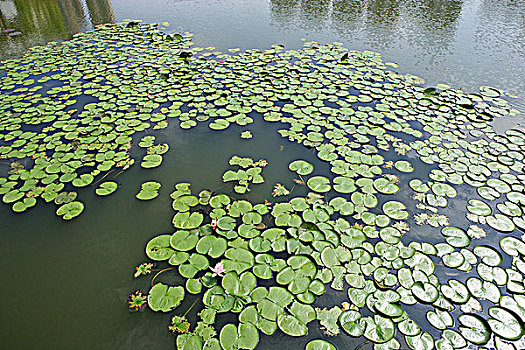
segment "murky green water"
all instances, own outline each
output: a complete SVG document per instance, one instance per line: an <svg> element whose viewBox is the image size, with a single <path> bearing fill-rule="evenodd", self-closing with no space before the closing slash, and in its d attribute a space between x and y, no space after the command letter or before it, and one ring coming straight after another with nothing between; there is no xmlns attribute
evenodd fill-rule
<svg viewBox="0 0 525 350"><path fill-rule="evenodd" d="M157 133L159 142L169 142L170 148L161 167L147 172L136 166L116 178L124 187L108 198L96 198L91 188L78 192L88 207L78 219L66 223L54 215L54 206L39 205L22 215L14 215L8 206L0 205L1 239L0 271L5 279L1 290L0 343L4 349L171 349L175 338L167 332L169 317L159 313L129 314L125 301L130 292L138 288L147 289L147 279L133 280L134 266L145 260L144 246L150 238L164 232L172 232L170 200L171 185L183 181L191 182L195 190L206 188L220 190L224 185L220 177L233 154L267 159L270 165L264 169L266 184L255 187L250 196L251 201L260 201L268 197L275 182L281 182L289 188L294 184L286 166L299 157L309 159L321 172L328 165L316 159L315 153L281 138L276 132L278 126L256 123L249 126L255 136L249 143L239 139L240 127L214 133L202 125L187 132L174 126ZM198 46L214 46L221 50L232 47L246 48L266 48L275 43L283 44L288 48L300 48L302 38L324 42L338 41L353 49L380 51L386 60L399 63L399 72L418 74L432 84L443 82L471 92L481 85L491 85L521 96L514 105L524 112L525 80L525 4L517 1L290 1L142 1L119 0L25 1L0 0L0 23L3 30L13 29L21 35L0 34L0 58L20 56L25 48L50 41L66 40L78 31L89 30L94 24L120 21L127 18L139 18L149 22L169 21L168 32L189 31L195 33L194 40ZM152 179L163 183L160 197L152 202L139 202L134 197L143 181ZM307 339L296 341L282 335L262 338L260 348L269 348L278 344L287 349L303 347ZM333 341L343 349L353 349L361 340L340 337ZM523 116L512 120L498 120L497 130L523 123ZM333 296L327 294L318 301L319 306L334 304ZM307 338L314 338L322 333L315 325ZM144 151L136 148L131 155L140 157ZM193 298L186 298L185 304L190 305Z"/></svg>

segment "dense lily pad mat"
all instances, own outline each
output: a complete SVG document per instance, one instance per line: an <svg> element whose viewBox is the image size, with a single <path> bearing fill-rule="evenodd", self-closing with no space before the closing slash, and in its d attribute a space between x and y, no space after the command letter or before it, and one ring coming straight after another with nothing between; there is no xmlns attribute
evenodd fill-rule
<svg viewBox="0 0 525 350"><path fill-rule="evenodd" d="M122 24L101 26L70 41L32 49L24 58L0 63L0 157L10 164L9 174L0 179L2 201L18 213L34 206L37 201L54 202L66 221L75 217L85 208L71 189L96 185L116 167L127 169L135 162L129 157L134 132L165 128L170 120L189 130L201 122L218 132L235 124L243 127L258 118L283 124L281 136L315 150L320 161L330 164L330 173L322 173L301 158L289 165L290 175L313 192L272 205L205 191L193 194L189 184L177 184L172 196L174 233L155 237L147 244L146 253L151 260L164 261L186 280L185 291L198 295L204 304L199 322L188 330L182 317L174 317L172 329L187 331L176 338L179 349L254 349L262 332L270 336L279 330L291 336L304 336L315 319L328 335L362 337L376 344L376 348L450 349L475 344L506 348L523 348L525 245L520 232L525 229L524 163L525 137L523 130L510 130L498 135L489 125L494 119L518 113L505 101L505 92L484 86L478 93L468 93L443 85L424 89L422 78L393 72L377 53L352 51L336 44L307 43L301 50L287 50L277 45L265 51L249 50L235 56L192 47L188 36L162 34L155 26L130 22ZM229 164L240 168L218 175L238 193L249 193L249 184L262 183L262 164L248 158L232 157ZM147 301L155 309L168 312L184 298L180 286L158 285ZM168 147L149 134L137 143L147 150L140 163L146 170L160 165ZM349 296L344 307L315 308L315 302L329 287ZM408 231L415 230L423 224L435 232L432 242L410 241ZM239 321L215 330L215 319L225 312L237 313ZM155 198L159 183L154 189L142 188L139 199ZM417 323L411 310L424 310L427 322ZM275 187L274 196L294 196L283 185ZM112 193L107 181L98 186L99 195ZM330 348L329 344L319 341L310 343L309 348ZM452 208L467 218L445 216ZM157 298L162 287L168 297ZM169 291L178 291L171 301Z"/></svg>

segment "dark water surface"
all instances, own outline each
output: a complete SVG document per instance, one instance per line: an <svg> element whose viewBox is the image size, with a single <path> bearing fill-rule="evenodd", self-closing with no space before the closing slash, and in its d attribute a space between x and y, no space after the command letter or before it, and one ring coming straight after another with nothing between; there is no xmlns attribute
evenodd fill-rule
<svg viewBox="0 0 525 350"><path fill-rule="evenodd" d="M290 189L293 184L287 165L299 157L311 160L319 171L327 170L327 164L316 159L315 153L281 138L276 132L279 126L257 123L248 125L255 137L249 142L241 140L239 127L213 133L204 124L185 132L175 125L157 133L157 140L171 144L162 166L153 170L145 171L136 166L118 177L123 187L107 198L96 198L92 188L78 191L80 200L86 203L85 213L71 222L64 222L54 214L54 205L39 205L22 215L15 215L8 206L0 205L0 270L3 280L0 296L0 349L172 349L175 337L168 333L169 316L159 313L130 314L125 304L128 294L139 288L147 291L149 279L133 280L134 267L145 260L144 246L151 237L173 231L170 194L173 184L183 181L191 182L195 193L204 188L220 190L223 185L221 175L226 170L228 159L234 154L269 160L263 174L267 183L254 187L249 199L258 202L268 198L274 183L280 182ZM500 0L368 1L278 0L270 1L242 0L147 0L0 0L0 25L2 30L15 29L0 34L0 59L21 56L26 48L52 41L66 40L76 32L88 30L98 23L118 22L128 18L142 19L148 22L169 22L168 32L193 31L196 46L213 46L220 50L234 47L264 49L277 42L293 49L302 46L302 38L324 43L337 41L352 49L381 51L385 60L398 63L400 72L416 74L426 79L428 84L445 83L473 92L481 85L494 86L520 96L512 104L525 113L525 1ZM259 348L301 349L307 343L307 338L293 339L283 334L262 338ZM155 180L163 184L159 198L150 202L139 202L134 198L142 181ZM333 341L342 349L353 349L362 341L341 336ZM510 125L523 124L524 116L511 120L496 120L495 128L504 129ZM339 292L338 296L327 295L319 300L320 305L332 305L346 294ZM316 323L311 329L308 339L319 337L321 333ZM183 304L188 306L195 300L187 296ZM143 149L132 152L133 157L141 157Z"/></svg>

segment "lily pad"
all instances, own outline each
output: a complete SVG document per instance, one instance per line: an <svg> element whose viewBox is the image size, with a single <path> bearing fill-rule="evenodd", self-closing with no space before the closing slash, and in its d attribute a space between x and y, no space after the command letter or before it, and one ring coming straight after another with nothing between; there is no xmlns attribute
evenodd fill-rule
<svg viewBox="0 0 525 350"><path fill-rule="evenodd" d="M334 345L329 342L325 340L320 339L316 339L308 342L305 348L305 350L337 350L337 349Z"/></svg>
<svg viewBox="0 0 525 350"><path fill-rule="evenodd" d="M218 258L224 254L227 249L227 240L221 237L216 237L212 235L208 235L201 238L198 242L196 246L197 252L201 254L207 254L213 258Z"/></svg>
<svg viewBox="0 0 525 350"><path fill-rule="evenodd" d="M146 148L153 146L155 141L155 136L151 136L144 136L140 141L138 145L139 147Z"/></svg>
<svg viewBox="0 0 525 350"><path fill-rule="evenodd" d="M185 229L187 230L194 229L200 226L203 221L203 214L196 212L191 213L189 212L178 212L174 217L172 222L175 227L179 229Z"/></svg>
<svg viewBox="0 0 525 350"><path fill-rule="evenodd" d="M179 230L172 235L170 240L170 244L173 249L180 251L188 251L193 249L197 244L199 240L199 236L192 232L184 230Z"/></svg>
<svg viewBox="0 0 525 350"><path fill-rule="evenodd" d="M162 162L163 159L161 155L155 154L148 154L143 157L141 164L142 167L147 169L152 168L158 167Z"/></svg>
<svg viewBox="0 0 525 350"><path fill-rule="evenodd" d="M414 169L412 165L407 161L402 161L402 160L400 161L396 161L395 165L396 169L402 172L409 173L414 171Z"/></svg>
<svg viewBox="0 0 525 350"><path fill-rule="evenodd" d="M118 186L119 185L115 182L111 181L108 181L101 183L95 191L96 194L100 196L105 196L111 194L117 190Z"/></svg>
<svg viewBox="0 0 525 350"><path fill-rule="evenodd" d="M486 220L488 225L494 229L499 231L502 232L510 232L514 231L515 227L516 227L512 220L508 218L509 217L497 213L492 216L488 216Z"/></svg>
<svg viewBox="0 0 525 350"><path fill-rule="evenodd" d="M349 310L342 312L339 318L339 322L344 331L351 336L356 337L363 335L366 327L366 323L359 312L354 310Z"/></svg>
<svg viewBox="0 0 525 350"><path fill-rule="evenodd" d="M316 177L311 177L307 182L308 187L312 190L316 192L328 192L331 188L330 181L328 178L321 176L314 176Z"/></svg>
<svg viewBox="0 0 525 350"><path fill-rule="evenodd" d="M333 179L334 187L333 185L334 190L340 193L350 193L355 191L356 187L354 183L354 180L346 177L337 177Z"/></svg>
<svg viewBox="0 0 525 350"><path fill-rule="evenodd" d="M316 265L307 256L301 255L294 255L287 260L288 266L281 270L275 280L280 284L288 286L288 290L294 294L298 294L306 292L317 271Z"/></svg>
<svg viewBox="0 0 525 350"><path fill-rule="evenodd" d="M64 204L57 209L56 214L59 216L63 216L61 217L65 220L69 220L81 214L84 209L84 204L78 201L74 201Z"/></svg>
<svg viewBox="0 0 525 350"><path fill-rule="evenodd" d="M452 246L460 248L469 246L471 240L463 229L450 226L452 227L446 227L441 230L441 233L446 237L446 241Z"/></svg>
<svg viewBox="0 0 525 350"><path fill-rule="evenodd" d="M239 297L245 297L249 295L256 286L256 277L251 272L247 271L239 275L235 271L231 271L226 274L222 280L222 285L226 293Z"/></svg>
<svg viewBox="0 0 525 350"><path fill-rule="evenodd" d="M156 261L160 261L169 259L176 251L171 247L170 242L172 235L161 235L156 237L155 237L149 241L146 247L146 255L151 259Z"/></svg>
<svg viewBox="0 0 525 350"><path fill-rule="evenodd" d="M79 176L81 177L76 177L72 182L73 186L78 187L83 187L87 186L92 183L92 182L94 178L91 174L83 174Z"/></svg>
<svg viewBox="0 0 525 350"><path fill-rule="evenodd" d="M237 327L233 324L227 324L221 329L220 336L220 342L222 349L226 350L245 349L255 349L259 341L259 337L257 328L250 323L240 323Z"/></svg>
<svg viewBox="0 0 525 350"><path fill-rule="evenodd" d="M314 320L316 314L314 309L312 306L303 304L295 301L292 305L288 310L288 312L284 312L278 315L277 319L277 323L280 329L285 333L291 336L297 337L306 335L308 330L307 325L310 321Z"/></svg>
<svg viewBox="0 0 525 350"><path fill-rule="evenodd" d="M393 194L399 191L399 186L394 183L393 183L385 178L379 178L375 180L374 181L374 188L379 192L383 194Z"/></svg>
<svg viewBox="0 0 525 350"><path fill-rule="evenodd" d="M153 181L148 181L150 182L145 182L141 184L141 189L138 194L137 192L136 198L140 200L150 200L155 198L159 195L158 190L160 189L161 185L160 183Z"/></svg>
<svg viewBox="0 0 525 350"><path fill-rule="evenodd" d="M515 314L503 308L496 306L489 308L489 313L490 317L488 321L489 326L492 331L493 332L500 337L507 340L516 340L520 339L523 335L525 331L524 326L520 319L515 316Z"/></svg>
<svg viewBox="0 0 525 350"><path fill-rule="evenodd" d="M390 319L377 315L373 317L368 317L364 318L366 325L365 331L363 335L369 340L375 343L384 343L388 341L393 338L395 329L394 324Z"/></svg>
<svg viewBox="0 0 525 350"><path fill-rule="evenodd" d="M385 215L395 220L403 220L407 218L408 218L409 214L405 210L406 208L404 204L400 202L396 201L391 201L384 203L382 208Z"/></svg>
<svg viewBox="0 0 525 350"><path fill-rule="evenodd" d="M314 168L313 165L306 161L302 160L297 160L291 163L290 162L289 168L290 170L295 172L300 175L306 175L311 174Z"/></svg>
<svg viewBox="0 0 525 350"><path fill-rule="evenodd" d="M339 330L338 321L339 317L342 312L341 307L335 306L327 310L326 308L322 309L316 308L317 318L319 320L322 327L327 335L334 336L339 334Z"/></svg>
<svg viewBox="0 0 525 350"><path fill-rule="evenodd" d="M24 211L36 205L37 202L36 199L37 198L29 197L24 198L24 199L13 204L12 208L14 212L18 212L19 213Z"/></svg>
<svg viewBox="0 0 525 350"><path fill-rule="evenodd" d="M171 287L165 284L161 283L156 283L151 289L148 298L148 304L150 308L154 311L159 311L168 312L178 306L184 298L184 288L180 286Z"/></svg>
<svg viewBox="0 0 525 350"><path fill-rule="evenodd" d="M489 340L491 336L491 332L488 325L487 321L479 316L472 314L463 314L458 317L458 320L460 323L459 329L461 334L465 339L474 344L481 345L486 344Z"/></svg>

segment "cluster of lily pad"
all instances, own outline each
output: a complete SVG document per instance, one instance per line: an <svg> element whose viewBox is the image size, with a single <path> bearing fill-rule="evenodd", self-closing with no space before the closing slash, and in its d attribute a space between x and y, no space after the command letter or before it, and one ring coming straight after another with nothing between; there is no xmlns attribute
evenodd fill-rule
<svg viewBox="0 0 525 350"><path fill-rule="evenodd" d="M127 169L135 163L129 153L133 134L152 128L157 129L167 128L167 110L157 113L151 113L168 100L167 93L157 96L164 87L169 85L160 66L162 62L152 58L140 57L146 46L146 41L151 40L165 46L163 54L175 48L181 50L191 44L181 41L181 36L167 36L158 32L151 26L137 26L134 22L122 25L110 25L100 26L90 33L78 33L72 40L58 44L53 42L46 46L33 48L20 59L8 60L0 63L0 92L2 96L0 103L0 160L9 166L8 171L2 173L0 179L0 191L4 203L12 205L14 211L20 212L34 206L39 198L48 203L72 189L94 185L116 168ZM158 166L162 159L160 155L168 150L166 144L148 147L148 153L140 164L144 167ZM69 203L57 213L69 219L79 214L83 206L81 202ZM106 195L116 188L112 181L97 188L97 194ZM181 58L180 64L187 65ZM75 215L70 214L73 207ZM162 81L164 86L156 84ZM97 176L102 178L94 182Z"/></svg>
<svg viewBox="0 0 525 350"><path fill-rule="evenodd" d="M264 183L264 179L261 174L262 172L262 168L268 164L266 160L262 159L255 161L251 158L247 157L243 158L238 156L233 156L229 161L230 165L239 167L238 171L229 170L224 173L222 177L224 182L235 182L234 189L235 193L243 194L250 191L249 184L259 184Z"/></svg>
<svg viewBox="0 0 525 350"><path fill-rule="evenodd" d="M205 307L194 331L179 336L177 343L180 349L214 348L219 349L254 349L258 341L257 330L271 336L278 329L291 336L307 335L308 323L317 319L328 335L338 335L340 326L346 334L356 337L362 336L378 344L375 348L385 349L400 348L400 343L394 337L396 331L403 335L411 348L463 348L469 343L484 344L489 340L492 330L498 337L498 341L519 339L523 334L521 320L525 315L519 283L515 280L506 287L517 293L514 297L503 295L492 281L497 278L497 284L506 284L506 271L498 267L502 262L502 256L496 249L484 245L476 246L472 251L465 249L455 250L469 245L470 240L461 228L447 227L442 230L446 243L432 244L413 242L407 245L400 242L401 232L392 226L376 227L350 223L341 216L341 197L336 197L326 204L320 198L313 201L298 197L282 203L253 205L245 200L236 200L224 194L211 195L207 190L193 196L188 183L177 184L172 196L177 213L172 221L177 230L174 234L157 236L147 244L146 253L151 260L165 261L178 268L179 274L187 279L185 289L192 294L200 294ZM440 257L447 267L468 271L464 266L464 253L472 264L479 261L481 279L472 276L464 284L454 278L441 285L434 272L435 266L431 256ZM348 296L351 307L344 309L338 306L328 309L314 308L311 304L330 287L342 291L345 283L349 285ZM418 303L430 305L426 315L429 324L442 331L442 338L436 341L408 315L410 306ZM525 242L509 236L502 239L501 248L507 255L516 256L525 253ZM213 325L217 316L226 312L237 313L240 325L228 324L222 328L218 340ZM383 210L386 216L401 220L409 216L402 206L395 204ZM481 306L479 299L502 305L490 307L488 322L472 312ZM455 324L452 312L457 306L470 308L456 318L460 323L459 332L452 329ZM209 267L217 263L224 267L224 275L211 274ZM170 311L179 304L181 297L176 297L163 311ZM273 222L275 227L258 226L264 220ZM376 315L362 315L365 307ZM263 280L272 280L273 286L267 287Z"/></svg>
<svg viewBox="0 0 525 350"><path fill-rule="evenodd" d="M151 25L131 22L100 26L69 41L31 49L23 58L0 63L0 161L7 161L9 173L0 179L0 195L17 212L36 205L37 198L60 205L56 213L68 220L80 214L84 207L72 190L101 182L116 166L127 170L134 162L129 153L135 132L166 128L170 119L185 130L204 122L213 130L223 130L234 124L245 127L257 118L285 125L279 132L284 138L315 150L319 161L329 163L330 173L315 172L311 163L299 159L288 166L312 192L273 205L252 203L206 190L193 196L189 184L178 184L172 195L175 233L154 237L145 248L149 258L173 265L187 281L184 287L156 283L147 297L151 309L168 312L180 304L186 292L200 295L205 306L193 331L177 336L177 347L183 349L254 349L261 333L271 335L278 330L294 337L307 334L309 323L317 319L327 335L345 334L374 341L376 349L398 349L406 345L413 349L449 349L488 345L501 349L523 348L525 315L525 243L518 230L525 231L524 159L525 155L525 132L517 128L498 135L491 127L493 119L518 114L505 99L511 94L489 87L481 87L479 93L467 93L443 84L425 89L422 78L397 73L374 52L348 50L340 44L320 45L312 41L299 50L286 50L278 44L267 50L250 50L234 55L191 46L190 35L166 35ZM223 181L236 181L235 192L248 193L250 183L262 183L261 168L266 164L235 156L229 163L243 169L224 173ZM138 145L148 149L140 165L147 168L159 165L168 145L155 145L153 136L145 136ZM314 301L328 289L347 291L349 307L314 308ZM430 242L411 240L408 232L419 230L414 224L425 225L435 233ZM229 311L238 314L239 323L214 329L216 316ZM155 198L160 183L144 183L137 199ZM98 195L110 194L118 185L110 180L97 188ZM462 218L446 216L452 206L466 212L467 228ZM334 348L323 340L314 340L306 348ZM224 266L224 277L208 269L217 264ZM185 320L175 319L173 327L182 330ZM288 196L283 185L275 189L279 195ZM443 265L444 274L435 272L436 264ZM500 233L499 247L490 243ZM418 314L425 311L427 325ZM77 99L88 94L90 101Z"/></svg>
<svg viewBox="0 0 525 350"><path fill-rule="evenodd" d="M161 165L163 159L162 154L166 153L169 149L169 145L165 143L156 145L154 144L155 136L146 136L141 139L138 146L147 149L147 154L143 158L141 163L141 167L148 169L157 167Z"/></svg>

